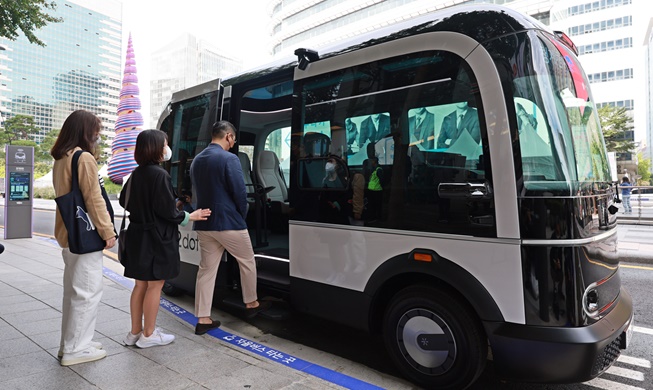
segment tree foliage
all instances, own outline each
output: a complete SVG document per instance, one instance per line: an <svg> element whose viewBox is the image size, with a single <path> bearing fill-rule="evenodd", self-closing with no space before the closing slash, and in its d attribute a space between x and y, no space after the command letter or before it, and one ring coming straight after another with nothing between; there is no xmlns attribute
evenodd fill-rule
<svg viewBox="0 0 653 390"><path fill-rule="evenodd" d="M632 119L624 107L616 107L607 105L598 109L598 113L606 145L607 150L622 153L630 153L636 148L637 144L629 137L627 133L633 130Z"/></svg>
<svg viewBox="0 0 653 390"><path fill-rule="evenodd" d="M58 23L64 20L61 18L52 16L47 12L48 10L55 11L57 6L55 1L39 0L0 0L0 37L4 37L11 40L15 40L19 34L19 29L26 36L30 43L34 43L41 46L46 44L36 37L35 32L49 23Z"/></svg>
<svg viewBox="0 0 653 390"><path fill-rule="evenodd" d="M50 152L59 134L60 130L56 129L49 132L40 143L38 153L35 150L35 160L42 162L51 164L53 163L53 159Z"/></svg>
<svg viewBox="0 0 653 390"><path fill-rule="evenodd" d="M29 136L31 135L38 134L40 129L36 125L32 116L22 115L18 115L6 120L4 124L4 129L0 130L0 144L5 144L16 145L18 140L31 140ZM28 147L32 145L24 145Z"/></svg>
<svg viewBox="0 0 653 390"><path fill-rule="evenodd" d="M651 178L651 174L650 170L651 166L651 160L648 158L644 158L642 154L638 152L638 164L637 168L638 172L637 173L640 177L640 183L645 182L650 183Z"/></svg>

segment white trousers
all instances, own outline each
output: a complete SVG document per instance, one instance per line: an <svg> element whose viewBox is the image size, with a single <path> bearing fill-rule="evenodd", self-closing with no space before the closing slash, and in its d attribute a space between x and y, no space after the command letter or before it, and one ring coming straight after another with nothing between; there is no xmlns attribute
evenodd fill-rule
<svg viewBox="0 0 653 390"><path fill-rule="evenodd" d="M63 352L67 354L81 351L89 347L94 334L98 308L102 296L103 284L103 252L99 251L80 255L71 253L68 248L63 248L62 255L65 266L63 280L63 295L61 341L60 345Z"/></svg>

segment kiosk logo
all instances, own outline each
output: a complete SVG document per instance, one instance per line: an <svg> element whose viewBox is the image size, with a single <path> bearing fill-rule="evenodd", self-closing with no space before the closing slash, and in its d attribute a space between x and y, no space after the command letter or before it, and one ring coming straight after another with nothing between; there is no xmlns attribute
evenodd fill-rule
<svg viewBox="0 0 653 390"><path fill-rule="evenodd" d="M15 154L14 156L16 164L17 163L25 163L26 159L26 154L24 150L22 149L18 149Z"/></svg>

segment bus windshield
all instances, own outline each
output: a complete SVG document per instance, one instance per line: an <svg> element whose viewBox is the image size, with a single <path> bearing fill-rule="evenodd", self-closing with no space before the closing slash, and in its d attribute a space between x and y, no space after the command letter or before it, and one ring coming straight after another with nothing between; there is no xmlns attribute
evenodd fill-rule
<svg viewBox="0 0 653 390"><path fill-rule="evenodd" d="M522 45L515 56L523 66L513 80L515 113L517 118L519 145L524 186L527 191L548 191L574 193L583 188L607 185L610 180L608 160L596 109L592 100L587 79L576 58L567 47L551 37L529 33L531 40L523 40ZM530 42L531 49L526 50Z"/></svg>

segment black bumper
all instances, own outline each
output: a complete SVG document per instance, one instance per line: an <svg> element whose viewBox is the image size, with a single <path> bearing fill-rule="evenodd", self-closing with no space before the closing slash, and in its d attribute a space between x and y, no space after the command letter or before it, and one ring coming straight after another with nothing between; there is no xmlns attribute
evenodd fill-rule
<svg viewBox="0 0 653 390"><path fill-rule="evenodd" d="M618 303L608 315L590 326L570 328L529 326L510 323L485 322L484 324L491 346L497 375L503 378L517 381L545 383L575 383L587 381L597 376L610 367L620 354L620 346L625 340L625 331L631 324L633 316L632 297L621 287Z"/></svg>

